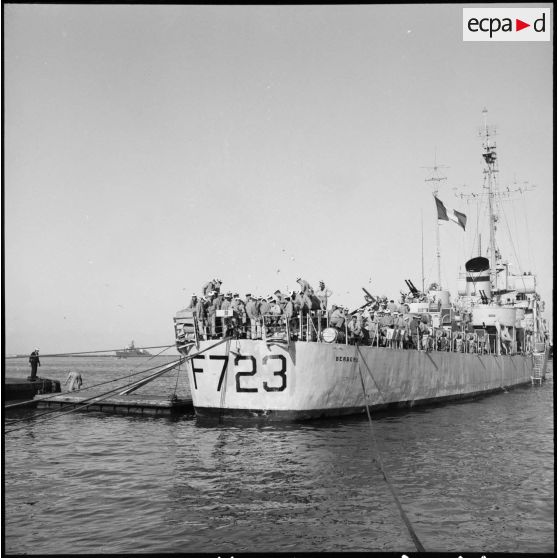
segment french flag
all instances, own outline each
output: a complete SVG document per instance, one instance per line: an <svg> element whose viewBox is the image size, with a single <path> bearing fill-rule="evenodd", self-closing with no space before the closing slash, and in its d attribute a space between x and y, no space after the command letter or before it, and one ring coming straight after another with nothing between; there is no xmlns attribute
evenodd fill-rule
<svg viewBox="0 0 558 558"><path fill-rule="evenodd" d="M434 196L436 204L438 217L439 220L453 221L465 230L467 219L466 215L456 210L450 210L449 212L441 200Z"/></svg>

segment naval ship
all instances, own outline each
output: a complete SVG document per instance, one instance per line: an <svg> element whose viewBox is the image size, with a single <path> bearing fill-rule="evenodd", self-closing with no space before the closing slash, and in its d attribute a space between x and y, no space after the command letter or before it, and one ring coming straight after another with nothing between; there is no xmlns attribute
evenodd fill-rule
<svg viewBox="0 0 558 558"><path fill-rule="evenodd" d="M548 335L542 315L543 306L534 274L513 270L502 257L496 243L497 208L500 194L498 183L498 160L493 133L487 123L486 112L482 129L483 198L488 208L489 245L486 251L465 262L465 270L459 278L458 297L452 302L449 291L434 283L429 293L420 293L411 281L406 282L416 296L407 306L408 317L427 324L427 334L410 348L402 348L403 343L381 342L377 333L365 342L353 343L347 327L331 327L330 314L310 306L294 317L261 316L257 330L261 335L253 335L254 328L240 326L231 310L217 311L217 322L223 326L214 336L191 309L180 310L174 317L177 350L188 360L187 370L194 408L198 417L241 418L275 420L299 420L358 414L368 410L411 407L496 393L521 385L544 381L548 346ZM439 203L436 190L434 194L439 219L449 219L445 206ZM379 311L378 300L367 292L365 305ZM464 215L456 211L458 224L464 227ZM440 336L448 342L440 345Z"/></svg>
<svg viewBox="0 0 558 558"><path fill-rule="evenodd" d="M128 346L122 350L116 351L116 358L120 358L141 357L152 356L148 351L141 349L136 348L133 339Z"/></svg>

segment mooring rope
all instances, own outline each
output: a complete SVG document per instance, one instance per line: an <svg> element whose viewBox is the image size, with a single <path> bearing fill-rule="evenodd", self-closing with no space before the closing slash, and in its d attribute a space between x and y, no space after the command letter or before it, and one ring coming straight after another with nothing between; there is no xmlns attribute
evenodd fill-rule
<svg viewBox="0 0 558 558"><path fill-rule="evenodd" d="M362 362L364 363L369 374L378 392L384 401L385 402L387 403L387 400L376 381L362 354L358 345L356 345L357 351L358 352Z"/></svg>
<svg viewBox="0 0 558 558"><path fill-rule="evenodd" d="M122 348L115 349L98 350L88 351L75 352L61 353L57 353L41 354L40 356L41 358L50 357L62 357L80 355L84 355L105 353L109 353L118 351L122 351ZM162 348L167 349L175 346L175 343L170 345L151 346L145 347L135 347L139 350L155 349ZM3 358L8 359L27 358L29 355L16 355L14 356L7 356ZM114 356L113 354L108 356Z"/></svg>
<svg viewBox="0 0 558 558"><path fill-rule="evenodd" d="M31 417L27 417L12 422L12 424L42 417L47 416L43 421L60 416L81 410L89 406L108 398L116 392L132 385L133 383L124 386L119 386L102 394L96 395L78 402L74 402L64 403L60 409L52 410ZM229 336L204 349L195 353L182 357L175 362L175 366L170 368L167 372L195 357L206 352L231 339ZM26 428L26 425L5 431L5 433L9 433ZM68 411L61 410L69 406L74 406ZM117 380L111 380L106 383L110 383ZM48 417L49 416L55 414L55 417ZM161 367L157 366L152 369Z"/></svg>
<svg viewBox="0 0 558 558"><path fill-rule="evenodd" d="M374 461L378 466L394 499L400 514L416 547L419 552L424 552L425 550L404 510L390 479L384 467L374 434L373 426L367 398L367 395L361 368L359 364L359 372L368 420L373 453L372 457Z"/></svg>
<svg viewBox="0 0 558 558"><path fill-rule="evenodd" d="M180 375L181 370L180 369L181 364L179 364L177 372L175 386L174 388L173 397L178 397L176 396L178 389L178 383Z"/></svg>
<svg viewBox="0 0 558 558"><path fill-rule="evenodd" d="M219 412L219 419L218 421L221 425L223 421L223 411L225 402L227 382L228 366L228 359L230 352L230 337L226 346L227 363L226 362L223 380L221 387L220 405Z"/></svg>

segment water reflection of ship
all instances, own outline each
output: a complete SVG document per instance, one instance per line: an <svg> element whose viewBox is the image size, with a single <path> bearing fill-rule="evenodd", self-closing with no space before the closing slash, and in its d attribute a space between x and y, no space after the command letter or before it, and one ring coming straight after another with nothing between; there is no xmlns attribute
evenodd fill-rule
<svg viewBox="0 0 558 558"><path fill-rule="evenodd" d="M135 347L133 339L129 346L122 350L116 352L117 359L118 358L141 357L152 356L148 351L141 349Z"/></svg>

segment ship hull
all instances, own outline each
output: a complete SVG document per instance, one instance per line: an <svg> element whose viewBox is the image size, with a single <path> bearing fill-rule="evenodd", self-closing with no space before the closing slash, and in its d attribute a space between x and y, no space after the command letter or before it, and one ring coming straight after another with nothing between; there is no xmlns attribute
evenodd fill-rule
<svg viewBox="0 0 558 558"><path fill-rule="evenodd" d="M140 357L144 357L153 356L150 354L135 350L131 350L127 351L126 350L122 351L116 351L116 357L119 358L127 358Z"/></svg>
<svg viewBox="0 0 558 558"><path fill-rule="evenodd" d="M298 420L349 415L365 412L367 404L372 410L412 407L486 395L531 382L532 358L524 355L505 356L407 350L336 344L293 342L288 347L249 340L237 340L218 346L192 358L187 368L195 413L201 417L244 417L272 420ZM199 348L200 352L214 345L215 341L202 341Z"/></svg>

